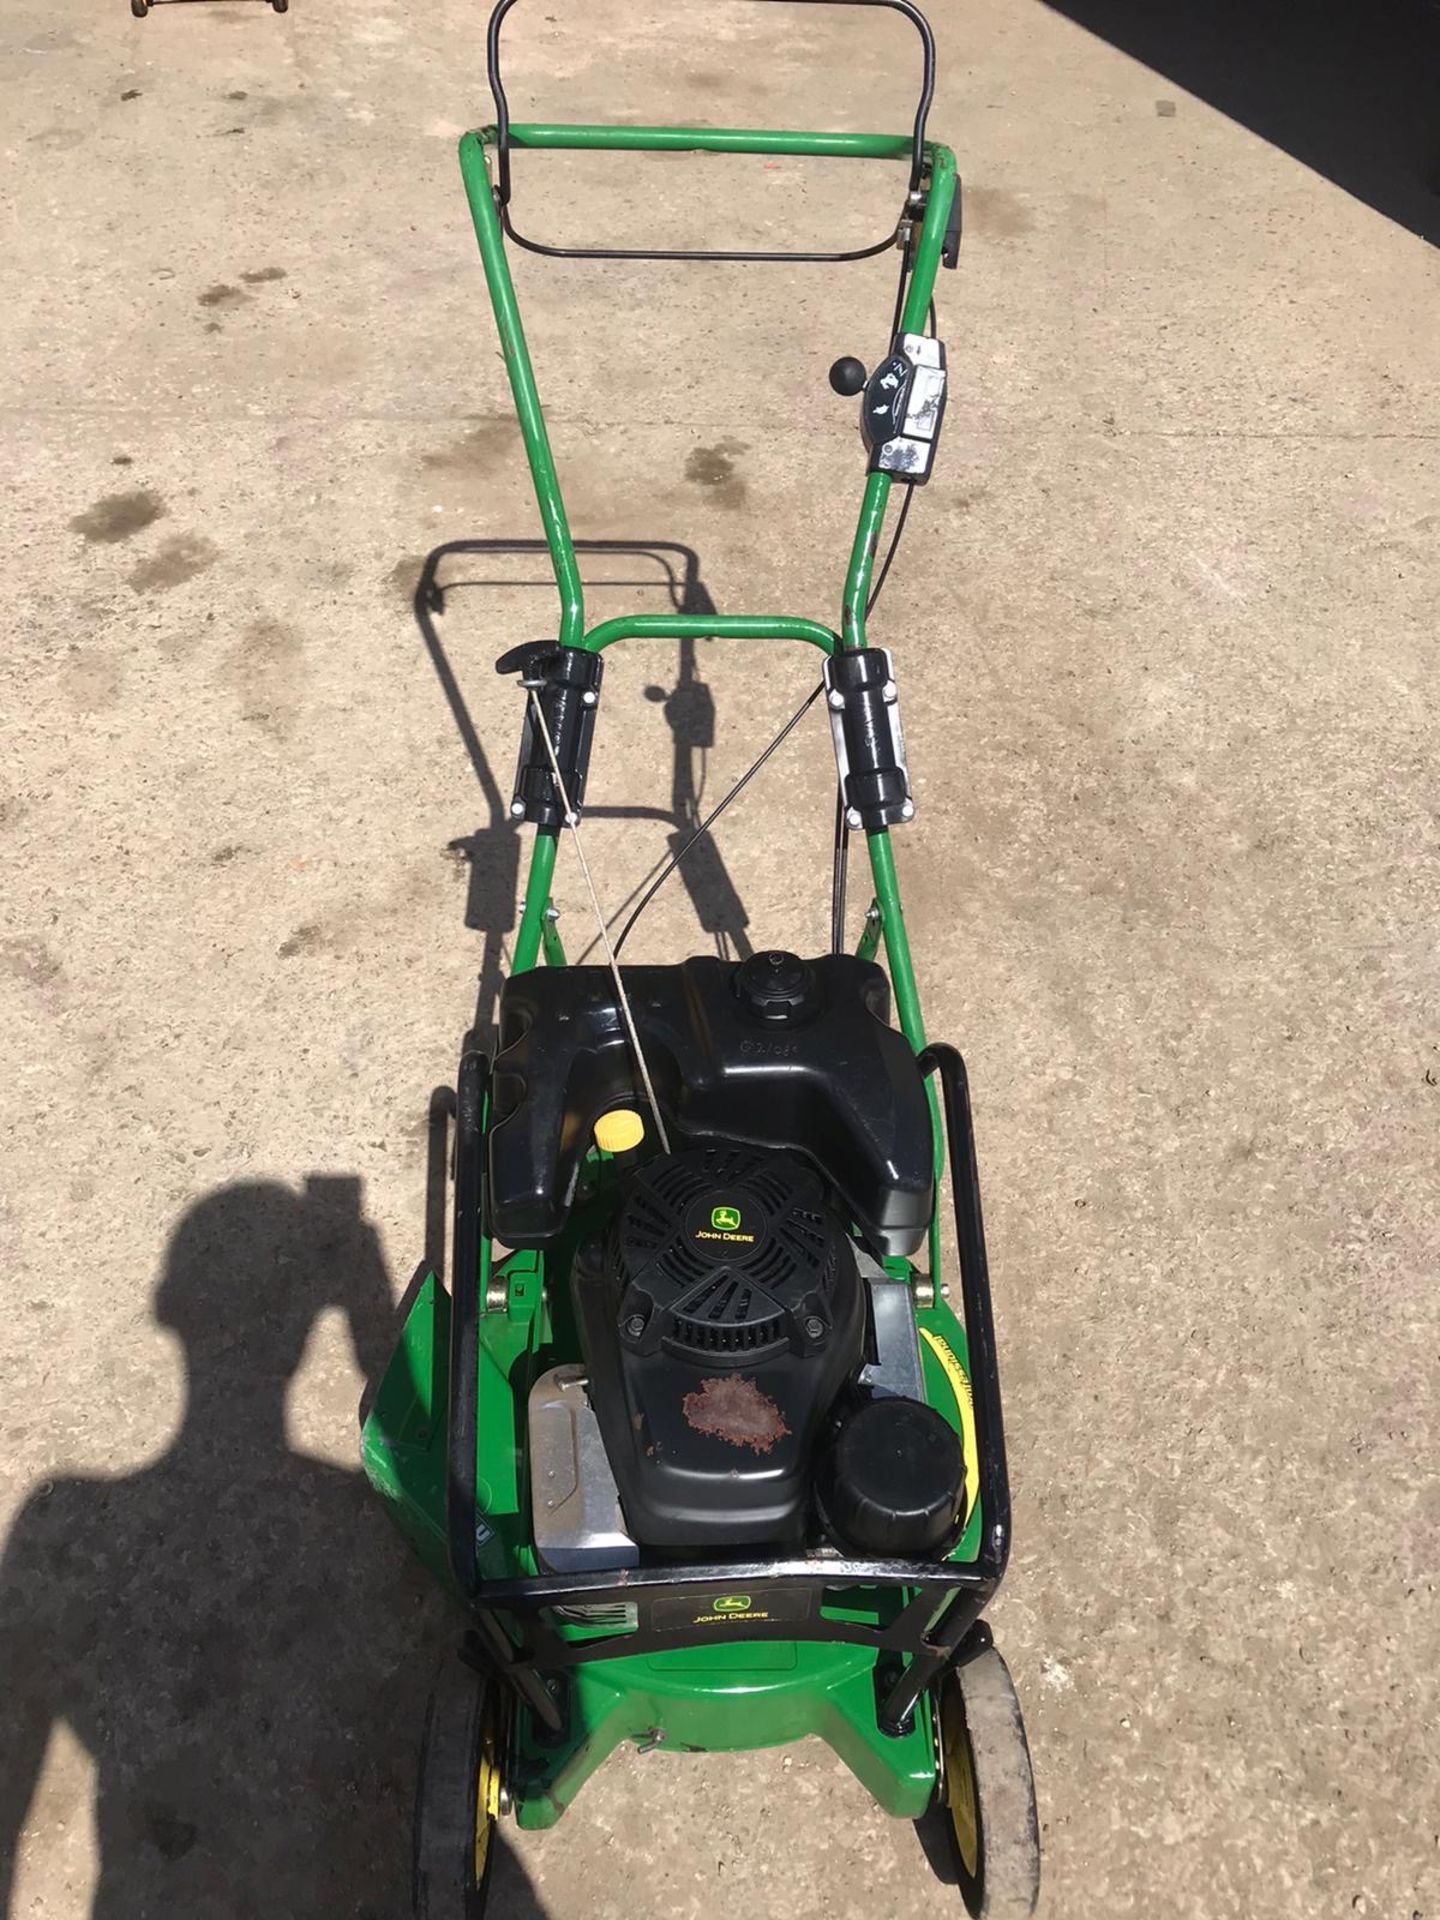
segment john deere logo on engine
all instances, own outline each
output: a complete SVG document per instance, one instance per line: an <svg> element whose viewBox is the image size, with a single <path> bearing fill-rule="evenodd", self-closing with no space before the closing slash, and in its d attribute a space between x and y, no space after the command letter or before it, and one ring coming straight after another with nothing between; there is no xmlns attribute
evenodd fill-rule
<svg viewBox="0 0 1440 1920"><path fill-rule="evenodd" d="M689 1216L689 1230L692 1240L719 1257L755 1247L765 1228L764 1216L759 1209L730 1203L715 1203L708 1195L696 1202Z"/></svg>
<svg viewBox="0 0 1440 1920"><path fill-rule="evenodd" d="M751 1609L751 1597L747 1595L728 1595L717 1598L712 1605L716 1614L737 1614L748 1613Z"/></svg>

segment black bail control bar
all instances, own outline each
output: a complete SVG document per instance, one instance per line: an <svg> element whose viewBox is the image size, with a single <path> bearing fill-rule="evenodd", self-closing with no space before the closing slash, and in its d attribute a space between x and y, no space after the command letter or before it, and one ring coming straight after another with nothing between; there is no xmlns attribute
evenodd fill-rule
<svg viewBox="0 0 1440 1920"><path fill-rule="evenodd" d="M522 687L536 698L544 717L565 791L576 818L582 809L604 663L599 653L544 641L523 644L506 652L495 662L498 674L519 673ZM544 736L535 724L534 710L528 700L509 815L554 833L567 821Z"/></svg>
<svg viewBox="0 0 1440 1920"><path fill-rule="evenodd" d="M842 250L691 250L560 246L535 240L517 230L512 213L512 142L509 103L501 75L501 27L517 0L498 0L491 13L487 33L487 62L489 86L495 102L495 147L498 165L496 196L501 223L508 238L526 250L549 257L612 260L826 263L860 261L889 251L900 243L908 223L918 219L916 195L920 195L926 169L926 127L935 89L935 47L932 29L914 0L800 0L804 4L843 4L882 8L899 13L917 29L922 45L922 78L911 138L909 198L898 226L870 245Z"/></svg>
<svg viewBox="0 0 1440 1920"><path fill-rule="evenodd" d="M825 662L824 681L846 823L852 829L873 832L910 820L915 812L907 766L890 650L868 647L836 653Z"/></svg>

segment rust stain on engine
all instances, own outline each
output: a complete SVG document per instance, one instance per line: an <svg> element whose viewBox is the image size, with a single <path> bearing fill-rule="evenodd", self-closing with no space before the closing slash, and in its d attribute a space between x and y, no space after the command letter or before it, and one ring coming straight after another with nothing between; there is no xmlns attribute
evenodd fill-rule
<svg viewBox="0 0 1440 1920"><path fill-rule="evenodd" d="M697 1391L685 1395L682 1408L687 1422L695 1431L708 1434L736 1447L750 1449L761 1455L768 1453L778 1441L790 1432L777 1405L750 1379L732 1376L704 1380Z"/></svg>

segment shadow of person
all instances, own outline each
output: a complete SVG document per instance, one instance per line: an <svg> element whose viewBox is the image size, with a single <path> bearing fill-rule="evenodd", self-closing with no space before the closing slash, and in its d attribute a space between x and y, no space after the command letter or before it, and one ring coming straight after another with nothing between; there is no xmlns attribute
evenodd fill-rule
<svg viewBox="0 0 1440 1920"><path fill-rule="evenodd" d="M340 1307L366 1375L379 1371L394 1332L392 1297L376 1236L361 1217L359 1181L311 1179L301 1193L270 1183L229 1187L199 1202L178 1223L155 1297L155 1316L184 1346L187 1395L180 1429L161 1459L124 1478L67 1478L35 1493L13 1528L0 1569L0 1917L11 1914L18 1843L52 1727L66 1723L94 1761L98 1847L97 1920L366 1916L386 1920L409 1913L409 1849L418 1732L438 1653L460 1630L449 1603L426 1579L367 1492L361 1473L294 1452L286 1436L286 1396L319 1313ZM516 1862L505 1876L513 1914L538 1914Z"/></svg>

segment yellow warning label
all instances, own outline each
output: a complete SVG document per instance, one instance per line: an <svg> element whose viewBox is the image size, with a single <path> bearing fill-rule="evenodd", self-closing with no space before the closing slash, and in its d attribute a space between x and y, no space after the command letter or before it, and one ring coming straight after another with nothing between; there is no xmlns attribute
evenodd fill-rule
<svg viewBox="0 0 1440 1920"><path fill-rule="evenodd" d="M979 1466L971 1383L956 1353L943 1337L922 1326L919 1331L944 1372L955 1401L961 1427L965 1477L965 1521L969 1521L979 1495Z"/></svg>

